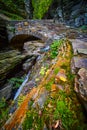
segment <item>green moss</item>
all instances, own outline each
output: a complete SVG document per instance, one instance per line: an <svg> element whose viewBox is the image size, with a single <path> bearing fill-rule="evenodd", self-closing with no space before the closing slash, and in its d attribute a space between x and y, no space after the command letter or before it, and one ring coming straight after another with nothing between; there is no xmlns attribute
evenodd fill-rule
<svg viewBox="0 0 87 130"><path fill-rule="evenodd" d="M44 126L43 117L40 116L38 110L32 109L32 110L27 112L26 118L23 124L23 130L28 130L29 129L30 130L32 128L36 130L42 130L43 126Z"/></svg>
<svg viewBox="0 0 87 130"><path fill-rule="evenodd" d="M54 79L53 79L50 81L46 84L45 83L45 87L47 90L51 90L51 87L54 82Z"/></svg>
<svg viewBox="0 0 87 130"><path fill-rule="evenodd" d="M42 19L44 15L48 10L50 5L51 5L53 0L32 0L32 4L34 9L33 14L33 18L36 19Z"/></svg>
<svg viewBox="0 0 87 130"><path fill-rule="evenodd" d="M60 68L56 68L55 67L54 72L55 75L59 72Z"/></svg>
<svg viewBox="0 0 87 130"><path fill-rule="evenodd" d="M75 114L73 110L70 110L72 102L71 103L71 99L68 104L67 95L62 91L60 91L59 96L60 98L57 99L56 110L55 108L54 115L54 119L57 120L61 120L63 128L65 128L67 130L71 130L72 126L78 121L74 119Z"/></svg>

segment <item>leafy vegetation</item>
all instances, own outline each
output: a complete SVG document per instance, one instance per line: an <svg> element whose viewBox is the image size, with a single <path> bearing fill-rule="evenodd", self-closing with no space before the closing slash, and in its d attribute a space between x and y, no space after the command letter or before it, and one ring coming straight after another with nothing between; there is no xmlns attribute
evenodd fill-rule
<svg viewBox="0 0 87 130"><path fill-rule="evenodd" d="M3 11L0 12L12 19L17 20L23 20L23 17L19 16L19 15L8 12L3 10Z"/></svg>
<svg viewBox="0 0 87 130"><path fill-rule="evenodd" d="M0 109L6 106L6 103L5 98L2 98L1 102L0 100Z"/></svg>
<svg viewBox="0 0 87 130"><path fill-rule="evenodd" d="M19 88L22 83L24 80L23 78L19 79L21 78L12 78L9 80L9 84L10 83L13 85L13 89L15 89Z"/></svg>
<svg viewBox="0 0 87 130"><path fill-rule="evenodd" d="M87 25L84 25L80 27L77 29L83 33L87 33Z"/></svg>
<svg viewBox="0 0 87 130"><path fill-rule="evenodd" d="M42 66L40 72L41 75L44 75L46 70L46 68Z"/></svg>
<svg viewBox="0 0 87 130"><path fill-rule="evenodd" d="M65 41L62 39L60 40L58 40L54 41L52 45L51 46L50 54L51 58L55 59L54 58L58 55L58 50L63 43Z"/></svg>
<svg viewBox="0 0 87 130"><path fill-rule="evenodd" d="M7 0L1 0L0 3L0 12L5 15L12 19L21 20L24 18L25 18L24 4L24 1L22 0L16 0L18 1L10 0L5 1Z"/></svg>
<svg viewBox="0 0 87 130"><path fill-rule="evenodd" d="M8 116L8 111L7 104L5 98L1 98L3 99L0 99L0 128L1 126L4 122L5 121L7 120Z"/></svg>
<svg viewBox="0 0 87 130"><path fill-rule="evenodd" d="M36 19L42 19L44 15L48 10L50 5L51 5L53 0L32 0L32 5L34 9L33 14L33 18Z"/></svg>
<svg viewBox="0 0 87 130"><path fill-rule="evenodd" d="M18 21L21 17L21 19L26 17L25 8L25 1L23 0L15 0L17 1L11 0L6 0L8 1L4 0L1 0L0 3L0 8L3 14L4 14L12 19L17 19ZM42 19L43 18L45 14L48 10L53 1L54 0L32 0L33 12L33 19Z"/></svg>

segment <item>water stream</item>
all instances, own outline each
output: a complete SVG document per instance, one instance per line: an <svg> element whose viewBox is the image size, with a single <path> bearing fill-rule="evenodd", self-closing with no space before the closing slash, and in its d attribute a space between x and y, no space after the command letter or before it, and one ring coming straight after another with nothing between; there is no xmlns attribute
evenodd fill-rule
<svg viewBox="0 0 87 130"><path fill-rule="evenodd" d="M15 101L20 94L23 88L27 82L29 78L30 74L30 71L29 71L25 78L24 82L23 82L17 91L15 95L13 100Z"/></svg>

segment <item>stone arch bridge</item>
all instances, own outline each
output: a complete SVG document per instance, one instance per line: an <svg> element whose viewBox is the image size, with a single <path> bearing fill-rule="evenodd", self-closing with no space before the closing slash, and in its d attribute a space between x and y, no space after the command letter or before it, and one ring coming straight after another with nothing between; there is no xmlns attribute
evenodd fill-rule
<svg viewBox="0 0 87 130"><path fill-rule="evenodd" d="M23 42L28 39L31 38L29 39L36 38L41 39L42 41L49 44L52 43L53 40L56 40L64 37L68 35L70 30L70 28L65 26L64 24L54 23L53 20L25 20L21 21L8 21L7 23L7 27L8 41L14 43L16 42L14 41L18 41L19 42L21 40Z"/></svg>

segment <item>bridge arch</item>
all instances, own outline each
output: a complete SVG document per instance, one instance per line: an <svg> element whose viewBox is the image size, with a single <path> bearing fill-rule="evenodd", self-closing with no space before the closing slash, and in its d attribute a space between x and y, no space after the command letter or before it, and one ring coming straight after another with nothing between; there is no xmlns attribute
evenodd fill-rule
<svg viewBox="0 0 87 130"><path fill-rule="evenodd" d="M10 41L10 46L16 49L22 50L23 48L24 43L28 41L41 40L41 39L35 36L27 34L20 34L18 35L17 35L13 37L12 38Z"/></svg>

